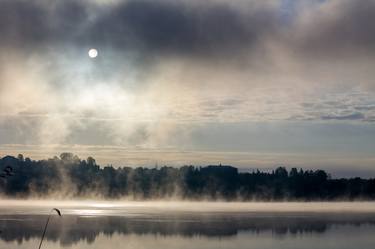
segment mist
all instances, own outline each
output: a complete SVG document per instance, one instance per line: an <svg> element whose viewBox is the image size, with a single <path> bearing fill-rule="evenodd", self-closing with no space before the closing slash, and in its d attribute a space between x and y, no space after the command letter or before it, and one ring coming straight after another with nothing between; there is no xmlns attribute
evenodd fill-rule
<svg viewBox="0 0 375 249"><path fill-rule="evenodd" d="M147 200L226 201L234 202L239 201L267 201L271 202L286 201L369 201L375 199L375 179L350 178L334 178L328 173L323 170L315 170L278 167L267 172L255 169L250 172L242 172L233 166L225 165L214 165L200 166L186 165L179 167L162 166L133 168L125 166L119 167L107 166L101 167L93 157L82 159L71 153L63 153L58 157L35 161L20 154L16 157L8 156L0 159L0 169L1 175L0 188L3 198L34 199L63 199L134 200L138 201Z"/></svg>
<svg viewBox="0 0 375 249"><path fill-rule="evenodd" d="M0 0L0 248L17 249L42 248L93 249L100 248L117 249L119 245L130 248L231 249L288 249L293 248L316 249L373 249L375 242L375 69L375 0L54 0Z"/></svg>
<svg viewBox="0 0 375 249"><path fill-rule="evenodd" d="M149 213L162 215L191 213L211 215L223 213L278 213L281 215L284 213L316 213L320 214L327 213L353 213L375 213L375 204L372 202L362 202L358 203L354 202L287 202L252 202L248 203L240 202L223 202L219 201L213 202L201 201L197 202L191 201L176 201L172 200L168 201L143 201L139 202L135 201L105 201L84 199L82 200L68 200L64 201L54 200L11 200L2 200L0 208L2 210L10 207L25 212L31 211L31 214L48 214L51 208L58 207L63 211L65 215L112 216L130 216L143 214L144 212Z"/></svg>
<svg viewBox="0 0 375 249"><path fill-rule="evenodd" d="M374 30L371 24L375 4L370 0L358 2L349 0L311 1L235 1L230 3L220 0L198 1L69 1L15 1L3 0L1 4L0 31L3 35L0 44L0 130L2 148L15 154L28 152L32 157L53 156L62 146L71 151L96 149L101 156L101 164L121 160L115 153L119 150L138 154L128 159L134 164L153 164L157 161L176 165L197 163L206 164L235 160L236 165L253 167L262 163L264 168L269 168L280 162L295 166L309 167L313 164L346 174L355 164L360 166L362 176L371 172L374 159L368 150L374 146L372 142L352 140L354 131L372 139L372 125L375 116L374 69ZM305 137L300 144L286 143L283 148L273 148L281 138L276 133L288 133L301 129ZM318 160L316 156L327 152L325 137L315 127L340 131L339 135L332 133L328 137L333 143L324 162ZM238 126L245 127L249 137L245 143L232 136ZM266 146L255 142L259 127L265 127L265 134L270 134ZM206 144L208 132L215 124L224 126L211 143ZM224 136L233 137L226 148L214 148ZM94 46L99 52L98 58L90 59L86 52ZM184 153L191 153L196 160L184 157ZM241 159L236 159L240 153L249 153ZM236 158L230 157L231 153L238 153ZM347 144L343 149L339 144Z"/></svg>

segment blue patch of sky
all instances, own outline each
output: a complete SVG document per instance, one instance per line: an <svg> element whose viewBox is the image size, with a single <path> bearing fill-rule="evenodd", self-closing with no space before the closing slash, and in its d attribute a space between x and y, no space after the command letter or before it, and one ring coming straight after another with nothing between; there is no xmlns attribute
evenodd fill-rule
<svg viewBox="0 0 375 249"><path fill-rule="evenodd" d="M281 0L280 11L280 17L283 22L287 24L288 22L289 24L298 13L298 7L301 2L301 0ZM323 3L329 0L311 0L312 3Z"/></svg>

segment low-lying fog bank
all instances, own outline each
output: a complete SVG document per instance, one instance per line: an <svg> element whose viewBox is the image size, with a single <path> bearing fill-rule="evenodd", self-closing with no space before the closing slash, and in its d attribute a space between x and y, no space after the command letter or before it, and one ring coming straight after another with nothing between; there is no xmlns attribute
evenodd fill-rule
<svg viewBox="0 0 375 249"><path fill-rule="evenodd" d="M375 202L245 202L189 202L167 201L150 201L146 202L124 201L95 201L91 200L75 201L66 201L24 200L0 200L0 214L6 212L13 210L36 210L47 211L53 207L59 208L70 213L75 209L75 213L99 214L102 212L106 213L117 212L162 212L252 212L330 212L375 213Z"/></svg>

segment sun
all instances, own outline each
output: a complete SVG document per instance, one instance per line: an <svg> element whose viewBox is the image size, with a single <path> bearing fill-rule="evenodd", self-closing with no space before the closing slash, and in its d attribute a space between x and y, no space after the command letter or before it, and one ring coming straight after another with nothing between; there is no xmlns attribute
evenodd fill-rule
<svg viewBox="0 0 375 249"><path fill-rule="evenodd" d="M91 48L88 52L89 57L92 58L96 58L98 55L98 50L93 48Z"/></svg>

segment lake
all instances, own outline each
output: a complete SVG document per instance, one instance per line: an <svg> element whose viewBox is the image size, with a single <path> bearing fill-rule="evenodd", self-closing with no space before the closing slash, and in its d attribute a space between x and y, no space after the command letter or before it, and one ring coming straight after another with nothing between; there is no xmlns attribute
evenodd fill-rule
<svg viewBox="0 0 375 249"><path fill-rule="evenodd" d="M194 248L205 249L239 249L243 248L260 249L290 248L301 249L326 249L330 248L345 249L373 249L375 245L375 203L214 203L164 202L102 202L88 201L72 202L18 201L0 201L0 249L28 248L38 248L44 226L51 208L55 207L60 209L63 215L60 217L53 213L46 233L42 248L107 248L158 249L173 248L190 249Z"/></svg>

